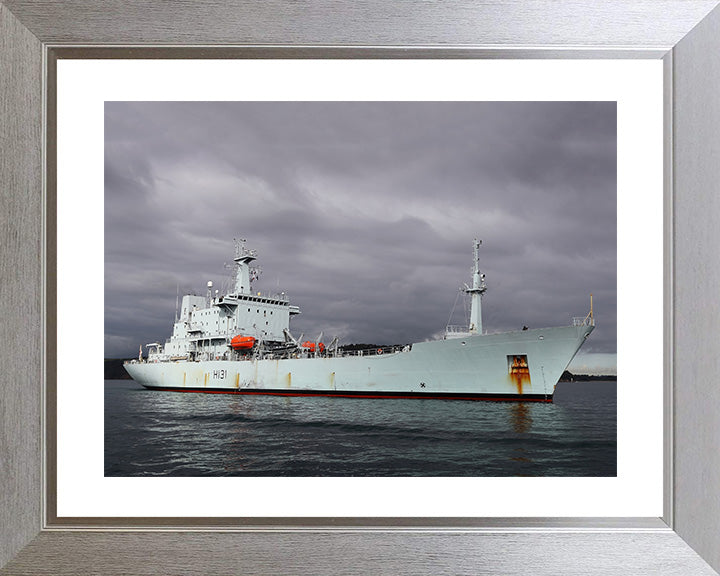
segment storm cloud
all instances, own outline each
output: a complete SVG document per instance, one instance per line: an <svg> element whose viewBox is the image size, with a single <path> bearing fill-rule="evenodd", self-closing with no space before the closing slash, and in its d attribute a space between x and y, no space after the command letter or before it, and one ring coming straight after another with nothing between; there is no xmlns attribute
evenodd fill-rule
<svg viewBox="0 0 720 576"><path fill-rule="evenodd" d="M589 294L593 292L597 327L582 351L606 355L616 353L616 104L612 102L106 102L105 111L105 357L134 357L140 344L165 340L171 332L177 292L204 294L208 279L220 288L229 278L235 238L247 238L247 247L256 249L263 272L253 290L286 293L303 312L290 324L293 334L314 338L322 331L326 341L337 335L343 343L401 344L435 338L447 325L467 322L459 287L470 280L473 238L481 239L480 264L489 288L483 299L483 321L486 331L565 325L589 311Z"/></svg>

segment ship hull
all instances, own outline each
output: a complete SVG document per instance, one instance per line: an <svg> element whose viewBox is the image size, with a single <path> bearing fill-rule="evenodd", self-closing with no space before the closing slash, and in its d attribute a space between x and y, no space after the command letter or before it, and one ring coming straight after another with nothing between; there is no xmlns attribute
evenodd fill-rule
<svg viewBox="0 0 720 576"><path fill-rule="evenodd" d="M417 343L408 350L385 354L358 356L248 360L234 361L229 360L129 363L124 366L132 378L147 388L166 391L288 396L323 396L381 398L432 398L465 400L528 401L551 401L557 382L593 327L583 325L479 335Z"/></svg>

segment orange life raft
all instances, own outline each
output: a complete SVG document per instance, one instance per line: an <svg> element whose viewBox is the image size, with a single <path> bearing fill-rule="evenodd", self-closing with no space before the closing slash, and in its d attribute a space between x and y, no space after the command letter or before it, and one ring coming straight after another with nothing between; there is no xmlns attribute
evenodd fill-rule
<svg viewBox="0 0 720 576"><path fill-rule="evenodd" d="M252 348L255 344L256 339L251 336L245 336L239 335L232 338L231 343L231 347L235 350L248 350Z"/></svg>
<svg viewBox="0 0 720 576"><path fill-rule="evenodd" d="M301 347L310 351L311 352L315 352L316 348L316 343L311 341L306 341L301 344ZM320 352L324 352L325 348L325 347L324 343L320 342L317 348Z"/></svg>

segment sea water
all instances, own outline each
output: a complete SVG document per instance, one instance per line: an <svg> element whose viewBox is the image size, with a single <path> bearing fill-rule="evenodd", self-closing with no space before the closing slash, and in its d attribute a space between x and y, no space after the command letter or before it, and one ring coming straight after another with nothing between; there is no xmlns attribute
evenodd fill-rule
<svg viewBox="0 0 720 576"><path fill-rule="evenodd" d="M109 380L105 382L105 418L104 463L106 476L566 476L616 476L617 470L616 382L608 381L558 383L553 403L498 402L419 399L381 399L251 396L151 391L130 380Z"/></svg>

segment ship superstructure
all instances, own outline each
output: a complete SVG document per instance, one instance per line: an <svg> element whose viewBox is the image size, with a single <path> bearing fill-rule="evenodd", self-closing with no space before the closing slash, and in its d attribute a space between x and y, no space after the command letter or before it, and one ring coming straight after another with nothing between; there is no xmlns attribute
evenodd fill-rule
<svg viewBox="0 0 720 576"><path fill-rule="evenodd" d="M401 346L349 352L341 350L336 337L326 346L320 335L315 341L292 337L289 320L301 310L291 304L286 294L253 293L252 284L260 270L252 265L258 255L236 240L234 286L221 296L209 281L206 296L185 295L177 313L172 334L165 344L148 343L148 354L125 364L127 372L146 388L178 391L276 395L441 398L551 401L557 381L594 327L593 306L585 317L575 318L570 326L492 333L482 332L482 297L486 290L485 275L479 271L479 240L473 242L472 284L463 289L471 298L469 323L465 326L447 326L443 339Z"/></svg>
<svg viewBox="0 0 720 576"><path fill-rule="evenodd" d="M235 271L234 284L228 293L221 295L217 289L213 294L213 282L208 282L206 296L184 295L173 328L172 334L165 344L153 343L148 345L150 352L148 360L154 362L183 360L192 361L221 360L239 360L252 352L288 350L290 317L300 313L299 308L290 304L287 294L265 294L252 292L252 282L259 276L259 269L251 265L257 258L256 252L246 248L244 239L235 242Z"/></svg>

